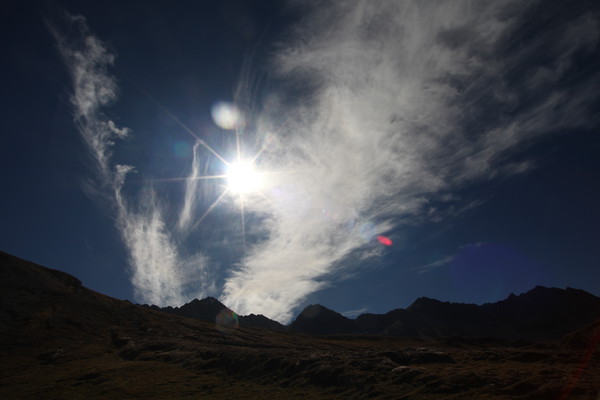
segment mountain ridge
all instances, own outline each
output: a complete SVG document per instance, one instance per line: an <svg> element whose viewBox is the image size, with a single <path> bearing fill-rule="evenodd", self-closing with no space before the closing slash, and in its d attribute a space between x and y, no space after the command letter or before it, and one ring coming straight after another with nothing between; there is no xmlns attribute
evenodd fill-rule
<svg viewBox="0 0 600 400"><path fill-rule="evenodd" d="M405 337L434 338L455 336L462 337L494 337L507 340L530 340L539 341L560 340L564 335L583 328L600 318L600 298L580 289L537 286L532 289L518 295L511 293L507 298L494 303L474 304L443 301L427 297L419 297L407 308L394 309L384 314L364 313L352 319L345 316L320 304L313 304L304 308L290 324L285 326L262 315L238 316L240 326L256 327L296 333L325 335L338 334L372 334ZM232 311L216 299L210 297L203 300L194 300L179 307L153 308L173 314L214 322L218 312L224 310ZM211 304L213 308L218 302L218 308L212 311L202 310L205 304Z"/></svg>
<svg viewBox="0 0 600 400"><path fill-rule="evenodd" d="M301 399L305 400L420 398L434 399L463 398L533 399L558 398L567 389L583 398L596 398L600 380L600 355L595 351L600 341L600 320L568 335L560 342L538 343L487 338L479 339L462 338L426 339L370 335L309 335L207 322L171 314L110 297L86 288L77 278L0 252L0 349L3 361L0 365L0 399L43 398L75 398L98 399L113 398L208 399L237 398ZM338 314L319 305L312 305L302 318L339 318ZM382 315L391 322L410 316L410 311L401 309ZM216 298L192 303L218 306Z"/></svg>
<svg viewBox="0 0 600 400"><path fill-rule="evenodd" d="M506 299L481 305L445 302L421 296L405 309L395 309L383 314L366 313L351 319L321 305L308 305L289 326L285 326L262 315L236 316L236 325L285 332L326 335L331 334L373 334L400 337L437 338L454 336L475 338L480 337L492 337L509 340L556 341L571 333L585 328L600 319L600 298L583 290L568 287L564 289L538 286L520 295L510 294ZM7 253L0 252L0 258L4 260L4 279L11 285L21 289L25 293L34 293L41 290L60 291L62 286L75 293L83 287L81 281L72 275L55 269L39 266L40 270L25 270L26 278L16 276L16 270L12 269L14 265L27 262ZM214 323L220 311L236 314L213 296L201 300L195 299L179 307L169 307L145 306L162 312ZM13 318L23 318L23 315L13 315ZM31 310L23 310L24 315ZM39 287L42 283L48 287Z"/></svg>

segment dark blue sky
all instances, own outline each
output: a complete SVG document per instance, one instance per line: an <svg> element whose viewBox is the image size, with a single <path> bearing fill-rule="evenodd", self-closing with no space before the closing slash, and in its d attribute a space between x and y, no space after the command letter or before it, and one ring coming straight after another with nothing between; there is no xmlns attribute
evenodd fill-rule
<svg viewBox="0 0 600 400"><path fill-rule="evenodd" d="M119 298L142 302L173 303L211 294L241 313L255 312L286 321L304 305L317 302L341 312L383 312L408 305L419 296L474 303L496 301L539 285L581 288L600 296L600 181L599 90L600 8L591 1L492 2L421 4L332 2L327 6L288 4L279 1L169 2L10 2L2 14L2 95L0 250L76 275L89 288ZM224 174L236 156L236 135L240 139L242 158L257 155L256 168L264 173L260 191L237 195L224 179L174 179ZM218 126L210 112L219 101L236 105L244 119L234 131ZM385 247L375 238L382 234L394 243ZM118 165L132 166L127 175L120 175ZM108 86L108 101L98 101Z"/></svg>

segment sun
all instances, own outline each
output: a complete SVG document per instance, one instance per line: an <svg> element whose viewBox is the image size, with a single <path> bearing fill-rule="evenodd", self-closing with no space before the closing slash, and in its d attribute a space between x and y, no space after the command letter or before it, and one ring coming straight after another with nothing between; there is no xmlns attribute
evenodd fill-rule
<svg viewBox="0 0 600 400"><path fill-rule="evenodd" d="M261 173L257 171L253 162L249 161L238 161L227 165L226 177L228 190L233 194L243 195L259 191L263 184L263 177Z"/></svg>
<svg viewBox="0 0 600 400"><path fill-rule="evenodd" d="M153 179L152 182L162 181L167 182L190 182L196 180L206 181L217 180L225 180L226 182L221 193L195 222L190 230L196 229L211 212L228 196L237 197L241 220L241 233L244 250L246 241L245 223L245 208L248 201L252 201L260 196L268 200L263 191L273 184L267 177L273 175L273 171L257 170L255 161L260 157L267 148L272 139L272 135L267 135L263 144L251 158L242 158L243 146L240 126L243 126L243 118L236 106L222 103L218 103L212 110L214 122L224 130L233 130L235 137L235 156L235 161L228 161L197 134L182 122L169 110L150 95L146 94L152 101L186 132L196 140L194 147L194 162L196 162L196 146L202 146L225 166L223 173L218 175L200 175L195 172L191 176L159 179Z"/></svg>

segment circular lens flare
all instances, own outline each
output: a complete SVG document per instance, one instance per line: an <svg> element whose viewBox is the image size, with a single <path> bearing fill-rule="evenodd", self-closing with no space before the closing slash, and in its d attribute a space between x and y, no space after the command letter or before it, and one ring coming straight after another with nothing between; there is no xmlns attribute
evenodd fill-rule
<svg viewBox="0 0 600 400"><path fill-rule="evenodd" d="M217 102L211 109L211 114L214 121L216 125L225 130L234 130L239 127L243 124L243 120L242 115L239 109L233 104L225 102Z"/></svg>
<svg viewBox="0 0 600 400"><path fill-rule="evenodd" d="M220 311L216 318L216 325L218 330L224 333L229 332L238 328L239 324L238 318L237 314L232 311L228 309L223 309L225 310Z"/></svg>
<svg viewBox="0 0 600 400"><path fill-rule="evenodd" d="M241 161L234 163L228 165L227 176L228 187L231 192L235 194L244 194L257 191L261 188L262 182L262 178L261 174L257 172L252 162Z"/></svg>

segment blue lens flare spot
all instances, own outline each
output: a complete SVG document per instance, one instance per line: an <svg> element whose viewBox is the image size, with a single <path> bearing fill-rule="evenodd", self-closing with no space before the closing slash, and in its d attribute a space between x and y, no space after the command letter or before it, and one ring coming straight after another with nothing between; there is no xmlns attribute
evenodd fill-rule
<svg viewBox="0 0 600 400"><path fill-rule="evenodd" d="M183 141L177 141L177 142L173 144L173 151L174 153L177 157L182 158L190 156L191 152L191 148L189 144Z"/></svg>

